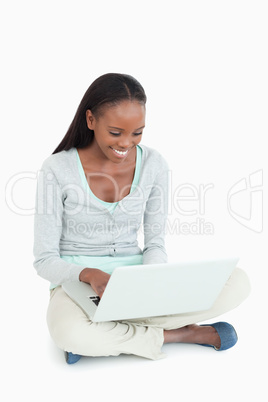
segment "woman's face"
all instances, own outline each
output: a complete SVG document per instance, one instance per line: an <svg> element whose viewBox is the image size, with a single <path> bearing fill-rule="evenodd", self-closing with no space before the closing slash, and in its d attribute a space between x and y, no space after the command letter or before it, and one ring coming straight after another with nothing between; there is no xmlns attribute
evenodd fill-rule
<svg viewBox="0 0 268 402"><path fill-rule="evenodd" d="M94 155L106 160L109 160L115 163L120 163L129 160L134 159L136 145L140 143L145 125L145 106L135 101L123 101L116 106L107 108L101 116L97 120L89 109L86 113L87 124L89 129L94 130L94 136L91 145L94 149Z"/></svg>

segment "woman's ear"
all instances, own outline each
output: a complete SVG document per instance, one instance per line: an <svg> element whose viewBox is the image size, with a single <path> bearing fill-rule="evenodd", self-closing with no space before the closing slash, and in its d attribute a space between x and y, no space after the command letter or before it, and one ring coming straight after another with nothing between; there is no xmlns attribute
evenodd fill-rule
<svg viewBox="0 0 268 402"><path fill-rule="evenodd" d="M95 119L91 111L92 110L87 110L86 113L86 119L87 125L90 130L94 130L95 125L94 122L95 124Z"/></svg>

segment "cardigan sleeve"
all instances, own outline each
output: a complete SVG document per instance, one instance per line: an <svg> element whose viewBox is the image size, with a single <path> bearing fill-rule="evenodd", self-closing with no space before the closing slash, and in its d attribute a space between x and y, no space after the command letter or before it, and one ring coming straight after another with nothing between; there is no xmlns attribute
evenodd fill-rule
<svg viewBox="0 0 268 402"><path fill-rule="evenodd" d="M59 243L62 231L62 219L64 196L56 176L48 161L49 160L45 160L38 175L37 181L35 205L34 228L34 243L33 248L34 260L33 265L39 275L54 284L59 285L65 282L79 280L79 273L87 267L67 262L60 258Z"/></svg>
<svg viewBox="0 0 268 402"><path fill-rule="evenodd" d="M153 184L151 185L151 189L149 197L147 201L143 219L144 233L143 264L162 263L167 262L167 255L165 245L165 240L166 224L168 212L168 166L165 160L162 159L161 168L156 177Z"/></svg>

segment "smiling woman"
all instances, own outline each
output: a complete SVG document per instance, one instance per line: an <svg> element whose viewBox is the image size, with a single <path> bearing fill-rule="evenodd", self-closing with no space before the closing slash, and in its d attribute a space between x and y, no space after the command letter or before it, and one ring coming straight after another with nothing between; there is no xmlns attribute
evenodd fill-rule
<svg viewBox="0 0 268 402"><path fill-rule="evenodd" d="M142 130L145 125L145 106L136 101L124 100L118 105L103 109L102 114L96 118L94 114L89 110L86 111L86 119L88 128L94 132L94 136L89 145L81 149L78 149L78 153L91 190L97 197L106 202L116 202L123 198L129 194L134 177L137 157L137 146L140 142L142 137ZM111 131L111 127L114 130L118 131Z"/></svg>
<svg viewBox="0 0 268 402"><path fill-rule="evenodd" d="M93 82L85 94L67 133L57 148L43 163L37 185L34 230L34 265L39 275L51 282L51 295L47 315L49 331L56 344L67 353L67 363L75 363L82 356L101 356L125 354L133 354L152 359L164 357L160 350L164 342L186 342L212 346L220 351L232 347L238 339L233 327L226 323L202 326L194 325L198 322L212 318L235 307L243 301L249 292L248 279L242 270L236 269L211 310L201 312L126 321L94 323L84 313L64 292L61 285L66 282L81 281L90 284L97 296L102 297L113 270L118 266L166 263L165 232L168 210L168 165L160 153L153 149L140 144L145 124L145 113L146 95L140 83L131 76L123 74L106 74ZM137 235L142 224L144 239L143 251L138 244Z"/></svg>
<svg viewBox="0 0 268 402"><path fill-rule="evenodd" d="M98 161L108 162L112 158L111 162L126 161L135 161L135 148L141 140L142 134L142 130L145 126L145 105L142 105L136 101L131 101L127 100L121 102L120 105L110 107L104 111L101 117L95 118L94 114L89 110L87 110L86 115L87 125L90 130L94 131L94 136L92 141L88 148L92 155L93 153Z"/></svg>

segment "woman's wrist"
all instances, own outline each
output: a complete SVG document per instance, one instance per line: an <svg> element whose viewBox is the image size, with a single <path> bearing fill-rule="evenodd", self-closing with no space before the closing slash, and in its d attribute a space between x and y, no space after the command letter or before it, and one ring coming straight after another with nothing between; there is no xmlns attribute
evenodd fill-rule
<svg viewBox="0 0 268 402"><path fill-rule="evenodd" d="M92 268L85 268L80 272L79 279L80 281L90 283L91 280L91 276L93 272L94 271L96 270Z"/></svg>

